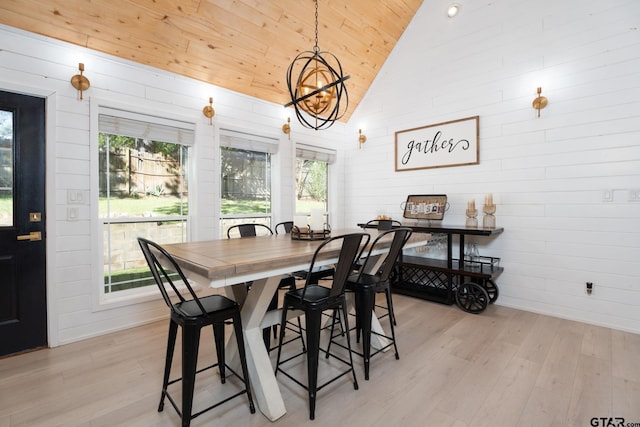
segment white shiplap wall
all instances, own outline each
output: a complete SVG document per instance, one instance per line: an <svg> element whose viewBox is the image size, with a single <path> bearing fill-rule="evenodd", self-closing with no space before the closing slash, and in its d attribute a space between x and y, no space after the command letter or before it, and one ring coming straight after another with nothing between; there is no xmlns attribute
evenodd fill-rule
<svg viewBox="0 0 640 427"><path fill-rule="evenodd" d="M193 178L190 182L190 196L192 219L191 237L194 241L218 237L219 187L218 159L218 129L222 127L279 139L280 147L273 165L280 165L274 172L274 221L293 219L295 187L294 142L299 141L314 145L336 147L342 137L344 125L338 123L329 131L320 133L308 131L292 122L292 140L281 133L281 126L286 121L283 106L265 102L209 85L0 25L0 89L46 97L48 101L47 216L48 300L49 344L58 345L156 320L169 314L163 302L157 299L143 298L139 304L100 304L96 291L101 285L102 264L100 223L97 219L97 177L95 167L97 158L91 144L92 111L100 104L196 122L196 142L194 148ZM79 101L68 80L77 72L77 62L85 62L85 75L91 80L91 89L86 92L84 101ZM67 220L67 194L69 190L81 191L89 197L87 203L73 206L80 210L79 220ZM214 97L215 127L210 127L201 109L207 105L209 96Z"/></svg>
<svg viewBox="0 0 640 427"><path fill-rule="evenodd" d="M462 10L455 20L445 17L446 0L425 1L352 118L353 135L361 125L368 137L365 149L346 153L351 160L345 172L346 223L354 223L385 213L401 218L400 204L408 194L447 193L451 206L445 217L444 224L463 224L467 200L474 198L479 207L486 193L492 193L497 203L497 222L506 232L494 239L477 239L482 253L501 257L505 271L498 281L501 293L497 303L640 333L640 201L629 201L630 191L640 189L640 2L631 0L497 1L490 2L458 1ZM394 131L480 115L480 165L394 173ZM531 105L539 85L550 103L538 119ZM594 293L587 297L584 284L594 282ZM603 202L604 191L613 190L612 202Z"/></svg>

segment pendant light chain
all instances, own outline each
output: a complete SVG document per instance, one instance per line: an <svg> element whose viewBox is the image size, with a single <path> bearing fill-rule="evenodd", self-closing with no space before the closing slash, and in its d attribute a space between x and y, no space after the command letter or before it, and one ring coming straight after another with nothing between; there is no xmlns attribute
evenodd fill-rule
<svg viewBox="0 0 640 427"><path fill-rule="evenodd" d="M315 0L315 41L314 52L319 52L318 39L318 2L319 1Z"/></svg>

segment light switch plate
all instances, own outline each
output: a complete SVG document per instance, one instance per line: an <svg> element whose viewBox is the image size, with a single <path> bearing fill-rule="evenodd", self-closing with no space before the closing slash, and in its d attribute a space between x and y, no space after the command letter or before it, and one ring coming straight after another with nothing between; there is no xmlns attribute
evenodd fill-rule
<svg viewBox="0 0 640 427"><path fill-rule="evenodd" d="M79 208L77 207L68 207L67 210L67 220L74 221L79 219Z"/></svg>

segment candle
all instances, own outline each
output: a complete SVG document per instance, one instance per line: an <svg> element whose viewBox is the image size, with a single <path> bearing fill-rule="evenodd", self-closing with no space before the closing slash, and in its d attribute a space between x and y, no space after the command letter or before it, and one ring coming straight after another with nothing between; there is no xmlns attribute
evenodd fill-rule
<svg viewBox="0 0 640 427"><path fill-rule="evenodd" d="M323 231L324 229L324 211L322 210L315 209L311 211L310 227L312 231Z"/></svg>
<svg viewBox="0 0 640 427"><path fill-rule="evenodd" d="M493 205L493 198L491 193L490 193L486 195L485 196L485 205L489 206Z"/></svg>
<svg viewBox="0 0 640 427"><path fill-rule="evenodd" d="M467 209L471 211L474 210L475 210L475 199L472 199L468 201L468 207Z"/></svg>
<svg viewBox="0 0 640 427"><path fill-rule="evenodd" d="M300 229L304 227L307 227L308 225L307 215L295 215L294 218L294 225Z"/></svg>

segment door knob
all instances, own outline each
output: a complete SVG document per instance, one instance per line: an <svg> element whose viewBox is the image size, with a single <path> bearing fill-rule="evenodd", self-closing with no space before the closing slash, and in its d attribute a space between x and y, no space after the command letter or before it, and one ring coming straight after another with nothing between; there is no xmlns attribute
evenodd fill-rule
<svg viewBox="0 0 640 427"><path fill-rule="evenodd" d="M42 236L40 231L33 231L26 235L19 235L17 236L17 240L22 241L38 241L42 240Z"/></svg>

